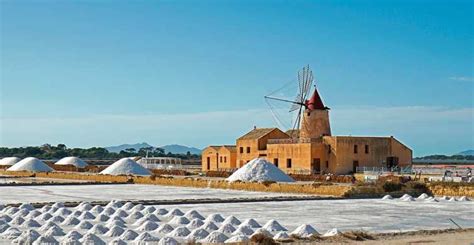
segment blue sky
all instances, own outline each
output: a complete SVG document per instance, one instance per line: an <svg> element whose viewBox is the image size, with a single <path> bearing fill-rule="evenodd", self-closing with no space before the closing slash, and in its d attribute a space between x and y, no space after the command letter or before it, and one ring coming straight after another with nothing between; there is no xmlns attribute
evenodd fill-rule
<svg viewBox="0 0 474 245"><path fill-rule="evenodd" d="M296 70L309 63L316 75L318 88L325 103L330 107L333 133L339 135L393 135L414 149L415 156L436 153L450 154L474 148L474 42L473 37L474 7L471 1L158 1L11 1L1 1L1 40L0 146L17 146L64 143L69 146L86 147L142 142L158 145L177 143L200 147L212 144L229 144L255 125L262 127L277 126L262 96L295 78Z"/></svg>

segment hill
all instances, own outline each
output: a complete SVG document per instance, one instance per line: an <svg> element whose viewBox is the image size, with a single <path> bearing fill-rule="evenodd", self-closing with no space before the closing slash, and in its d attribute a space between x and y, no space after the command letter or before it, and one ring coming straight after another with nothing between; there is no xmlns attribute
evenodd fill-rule
<svg viewBox="0 0 474 245"><path fill-rule="evenodd" d="M201 150L197 148L180 145L176 144L172 144L170 145L166 145L158 147L159 148L163 149L166 153L170 152L176 154L185 154L189 151L192 154L201 154ZM120 151L132 148L136 150L137 151L142 148L146 148L150 147L155 148L157 148L147 143L143 142L144 143L130 144L124 144L116 146L104 147L110 152L112 152L119 153Z"/></svg>
<svg viewBox="0 0 474 245"><path fill-rule="evenodd" d="M167 145L159 147L165 150L165 153L171 152L177 154L185 154L189 151L192 154L201 154L201 150L197 148L193 147L184 146L182 145L173 144L171 145Z"/></svg>
<svg viewBox="0 0 474 245"><path fill-rule="evenodd" d="M137 151L142 148L153 147L154 149L154 147L144 142L145 143L129 144L124 144L116 146L104 147L110 152L119 153L120 151L132 148L136 150Z"/></svg>
<svg viewBox="0 0 474 245"><path fill-rule="evenodd" d="M467 151L463 151L456 154L455 155L470 156L474 156L474 150L465 150Z"/></svg>

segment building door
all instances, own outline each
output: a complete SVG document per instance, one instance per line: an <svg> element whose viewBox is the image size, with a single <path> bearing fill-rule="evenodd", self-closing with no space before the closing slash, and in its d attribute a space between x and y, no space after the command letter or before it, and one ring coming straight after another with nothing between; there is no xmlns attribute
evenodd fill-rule
<svg viewBox="0 0 474 245"><path fill-rule="evenodd" d="M210 157L207 157L207 170L210 170Z"/></svg>
<svg viewBox="0 0 474 245"><path fill-rule="evenodd" d="M356 159L354 162L353 160L353 171L351 172L356 173L357 169L358 166L359 168L359 163Z"/></svg>
<svg viewBox="0 0 474 245"><path fill-rule="evenodd" d="M387 164L387 168L392 168L398 166L398 159L399 161L398 157L387 157L387 161L386 159Z"/></svg>
<svg viewBox="0 0 474 245"><path fill-rule="evenodd" d="M311 165L311 169L313 174L320 173L321 169L320 160L319 158L314 158L312 163Z"/></svg>

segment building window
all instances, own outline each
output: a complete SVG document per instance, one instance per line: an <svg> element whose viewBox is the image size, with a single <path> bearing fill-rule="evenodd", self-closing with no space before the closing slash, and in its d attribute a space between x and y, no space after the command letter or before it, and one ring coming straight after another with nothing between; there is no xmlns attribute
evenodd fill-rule
<svg viewBox="0 0 474 245"><path fill-rule="evenodd" d="M329 168L329 163L330 162L326 161L326 168Z"/></svg>
<svg viewBox="0 0 474 245"><path fill-rule="evenodd" d="M287 159L287 165L286 163L287 167L286 165L287 168L292 168L292 159Z"/></svg>
<svg viewBox="0 0 474 245"><path fill-rule="evenodd" d="M365 145L365 153L368 154L369 152L369 145Z"/></svg>
<svg viewBox="0 0 474 245"><path fill-rule="evenodd" d="M224 163L228 162L226 160L226 155L224 158Z"/></svg>
<svg viewBox="0 0 474 245"><path fill-rule="evenodd" d="M354 145L354 154L357 154L358 152L358 146L356 145Z"/></svg>
<svg viewBox="0 0 474 245"><path fill-rule="evenodd" d="M240 153L243 153L243 147L240 147Z"/></svg>
<svg viewBox="0 0 474 245"><path fill-rule="evenodd" d="M220 161L222 164L223 160L223 157L221 155L220 157Z"/></svg>
<svg viewBox="0 0 474 245"><path fill-rule="evenodd" d="M278 158L275 158L274 160L274 164L277 168L278 166Z"/></svg>
<svg viewBox="0 0 474 245"><path fill-rule="evenodd" d="M247 153L250 153L250 147L247 147Z"/></svg>

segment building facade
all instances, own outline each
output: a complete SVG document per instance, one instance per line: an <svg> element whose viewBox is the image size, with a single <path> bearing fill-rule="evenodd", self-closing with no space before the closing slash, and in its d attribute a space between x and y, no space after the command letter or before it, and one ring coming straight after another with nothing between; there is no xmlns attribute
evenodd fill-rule
<svg viewBox="0 0 474 245"><path fill-rule="evenodd" d="M354 173L357 167L381 167L408 166L412 164L412 150L393 137L332 136L329 118L329 108L325 107L316 89L311 98L305 102L305 108L300 125L300 129L284 132L277 128L256 128L237 139L235 146L210 146L202 151L202 171L221 170L225 171L239 168L254 158L264 158L287 173L313 174L324 173L343 174ZM225 150L233 148L233 154Z"/></svg>

